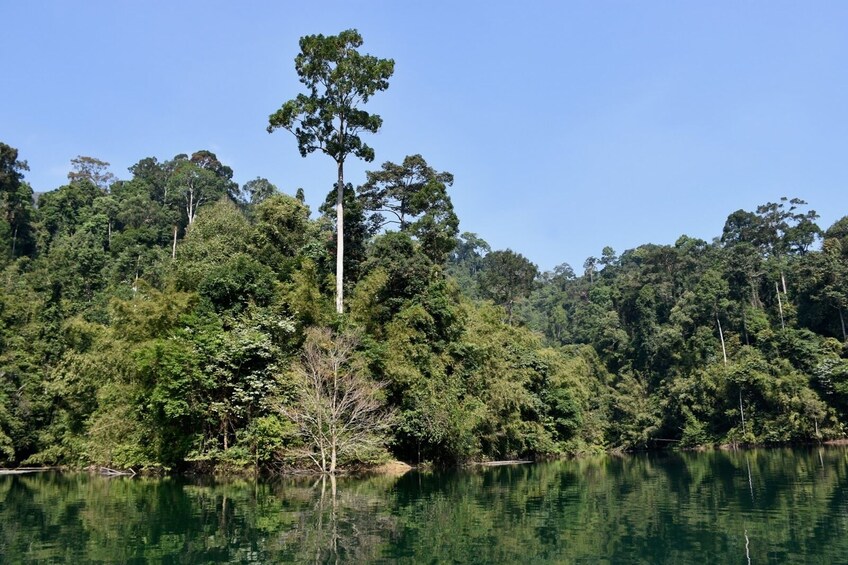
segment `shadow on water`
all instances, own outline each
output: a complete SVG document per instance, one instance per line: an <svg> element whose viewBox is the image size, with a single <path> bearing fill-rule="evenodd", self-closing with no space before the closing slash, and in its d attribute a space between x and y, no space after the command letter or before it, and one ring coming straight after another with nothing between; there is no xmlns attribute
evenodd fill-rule
<svg viewBox="0 0 848 565"><path fill-rule="evenodd" d="M700 562L775 563L840 562L848 555L848 450L836 447L688 453L655 453L621 457L602 457L526 465L439 472L411 472L401 477L282 479L267 482L129 478L50 473L0 477L0 562L206 563L229 562L367 563L372 562L683 563Z"/></svg>

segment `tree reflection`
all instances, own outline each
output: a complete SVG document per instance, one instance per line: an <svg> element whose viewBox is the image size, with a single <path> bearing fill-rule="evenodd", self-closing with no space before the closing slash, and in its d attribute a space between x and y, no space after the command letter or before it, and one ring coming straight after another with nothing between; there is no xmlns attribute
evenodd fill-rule
<svg viewBox="0 0 848 565"><path fill-rule="evenodd" d="M709 555L712 561L740 562L750 556L751 562L840 562L848 552L848 495L848 451L842 447L802 450L762 450L695 453L668 453L621 457L601 457L530 465L447 472L413 472L401 477L290 479L267 482L124 478L52 474L0 477L0 559L4 562L169 562L192 563L237 562L357 563L382 562L687 562Z"/></svg>
<svg viewBox="0 0 848 565"><path fill-rule="evenodd" d="M281 534L280 541L285 550L279 557L296 562L329 563L366 563L378 560L387 547L397 528L397 518L391 513L389 488L394 480L382 478L360 481L323 475L308 488L300 487L301 492L295 494L291 486L287 488L286 493L310 501L310 511L300 512L297 526Z"/></svg>

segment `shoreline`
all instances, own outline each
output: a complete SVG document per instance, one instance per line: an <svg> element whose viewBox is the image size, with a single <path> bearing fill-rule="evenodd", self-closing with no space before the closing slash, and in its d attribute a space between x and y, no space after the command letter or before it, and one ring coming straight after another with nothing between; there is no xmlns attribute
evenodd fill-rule
<svg viewBox="0 0 848 565"><path fill-rule="evenodd" d="M176 471L159 468L137 469L114 469L103 466L93 465L78 467L60 465L56 466L0 468L0 476L11 476L32 474L55 471L62 472L84 472L109 478L120 477L157 477L176 476L210 478L237 478L258 477L269 478L319 477L325 475L311 469L288 469L272 473L251 468L237 469L230 467L197 469L189 467L182 470ZM707 444L684 448L670 449L636 450L628 451L611 449L595 455L621 456L631 454L654 452L703 452L712 450L725 451L735 451L759 449L771 449L824 446L829 447L848 446L848 437L814 442L792 442L780 444ZM433 469L432 465L428 463L414 465L398 460L392 460L375 466L341 469L336 473L336 477L360 477L375 476L400 477L411 471ZM451 467L456 469L469 468L488 468L524 465L555 459L580 459L585 454L568 454L560 457L549 458L468 461Z"/></svg>

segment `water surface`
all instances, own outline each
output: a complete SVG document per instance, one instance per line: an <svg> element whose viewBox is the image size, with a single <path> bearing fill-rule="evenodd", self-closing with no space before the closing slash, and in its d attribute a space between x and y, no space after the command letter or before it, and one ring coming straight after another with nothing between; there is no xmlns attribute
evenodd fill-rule
<svg viewBox="0 0 848 565"><path fill-rule="evenodd" d="M526 465L360 479L316 480L229 481L223 482L93 476L56 473L0 477L0 563L124 563L307 562L332 563L842 563L848 560L848 448L821 448L611 456Z"/></svg>

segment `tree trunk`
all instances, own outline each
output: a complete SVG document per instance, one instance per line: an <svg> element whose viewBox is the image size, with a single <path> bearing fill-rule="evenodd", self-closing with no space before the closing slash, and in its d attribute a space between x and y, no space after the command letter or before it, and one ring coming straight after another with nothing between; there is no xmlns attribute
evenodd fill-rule
<svg viewBox="0 0 848 565"><path fill-rule="evenodd" d="M327 470L327 459L325 445L325 437L319 437L318 444L320 452L321 462L321 472L326 474ZM317 415L317 426L318 430L323 430L323 420L319 412Z"/></svg>
<svg viewBox="0 0 848 565"><path fill-rule="evenodd" d="M337 460L337 449L339 438L337 426L338 425L339 403L338 395L339 393L339 365L334 361L332 393L332 397L330 405L333 418L329 425L330 433L330 447L331 451L330 458L330 467L329 471L332 476L335 473Z"/></svg>
<svg viewBox="0 0 848 565"><path fill-rule="evenodd" d="M742 400L741 391L741 387L740 385L739 394L739 403L741 420L743 432L743 435L745 432L745 424L743 407Z"/></svg>
<svg viewBox="0 0 848 565"><path fill-rule="evenodd" d="M781 269L781 279L783 290L784 295L787 295L787 289L785 277L784 273Z"/></svg>
<svg viewBox="0 0 848 565"><path fill-rule="evenodd" d="M343 276L344 272L343 266L344 248L344 213L343 208L344 184L343 161L338 161L338 177L336 207L337 237L336 270L336 310L338 314L343 314L343 286L344 280Z"/></svg>
<svg viewBox="0 0 848 565"><path fill-rule="evenodd" d="M843 341L848 341L848 334L846 334L846 328L845 321L843 315L842 309L840 306L839 310L839 314L843 336Z"/></svg>
<svg viewBox="0 0 848 565"><path fill-rule="evenodd" d="M111 218L108 222L108 228L107 245L108 249L111 249L112 229L112 222Z"/></svg>
<svg viewBox="0 0 848 565"><path fill-rule="evenodd" d="M716 317L720 338L723 353L724 365L726 366L728 362L724 338L722 328L717 314Z"/></svg>
<svg viewBox="0 0 848 565"><path fill-rule="evenodd" d="M781 296L780 295L780 290L778 286L777 282L775 282L776 291L778 300L779 310L781 322L781 329L785 329L784 315L783 313Z"/></svg>
<svg viewBox="0 0 848 565"><path fill-rule="evenodd" d="M176 258L175 257L175 253L177 240L178 227L176 224L172 227L174 228L173 234L172 255L172 259Z"/></svg>
<svg viewBox="0 0 848 565"><path fill-rule="evenodd" d="M13 232L12 244L11 253L13 259L15 257L16 243L16 239L18 230L18 226L16 225Z"/></svg>
<svg viewBox="0 0 848 565"><path fill-rule="evenodd" d="M134 296L137 292L138 288L139 272L139 268L141 256L139 255L137 259L137 263L136 267L135 278L134 283L132 288Z"/></svg>
<svg viewBox="0 0 848 565"><path fill-rule="evenodd" d="M187 208L188 224L191 225L194 219L193 215L194 199L193 190L189 189L189 200Z"/></svg>
<svg viewBox="0 0 848 565"><path fill-rule="evenodd" d="M746 459L746 465L748 473L749 490L752 502L754 501L754 496L752 476L750 465L750 462L748 458L747 453L745 457ZM747 546L748 542L747 537L747 532L746 535L746 554L747 552ZM750 564L750 559L748 561Z"/></svg>
<svg viewBox="0 0 848 565"><path fill-rule="evenodd" d="M757 284L753 280L750 282L751 290L751 303L752 307L759 309L761 306L761 302L759 296L759 292L757 288Z"/></svg>

